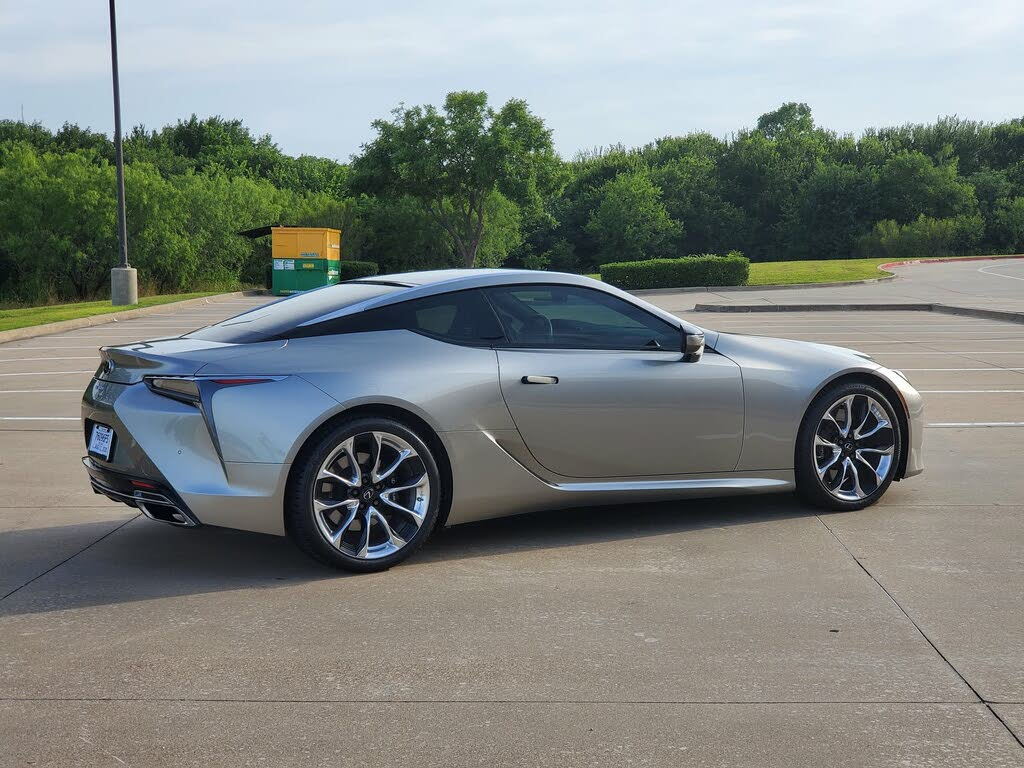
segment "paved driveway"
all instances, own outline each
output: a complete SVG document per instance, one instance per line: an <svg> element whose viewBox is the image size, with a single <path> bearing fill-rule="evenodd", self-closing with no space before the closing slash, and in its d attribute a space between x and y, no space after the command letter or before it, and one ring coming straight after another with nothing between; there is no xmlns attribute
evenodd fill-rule
<svg viewBox="0 0 1024 768"><path fill-rule="evenodd" d="M312 564L283 539L216 529L180 530L153 523L90 492L79 462L82 448L77 399L95 365L94 346L184 329L245 309L252 300L133 320L0 346L0 597L0 722L0 765L119 766L461 765L856 766L1021 766L1024 761L1024 463L1024 327L924 313L689 315L709 327L854 345L907 372L927 400L926 474L893 487L882 503L857 513L815 515L788 496L584 509L477 523L442 531L412 562L382 574L346 577Z"/></svg>
<svg viewBox="0 0 1024 768"><path fill-rule="evenodd" d="M1024 312L1024 258L975 261L924 263L894 268L897 279L873 283L833 287L703 292L691 292L645 296L647 300L665 308L691 310L695 303L760 303L783 304L818 303L936 303Z"/></svg>

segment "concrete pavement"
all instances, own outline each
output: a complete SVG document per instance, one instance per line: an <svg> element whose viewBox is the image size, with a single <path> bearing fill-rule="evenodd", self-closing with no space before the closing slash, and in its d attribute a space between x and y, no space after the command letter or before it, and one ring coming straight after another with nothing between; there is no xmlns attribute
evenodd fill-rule
<svg viewBox="0 0 1024 768"><path fill-rule="evenodd" d="M926 474L894 486L880 504L858 513L816 515L788 496L583 509L476 523L443 531L408 564L374 576L344 576L312 564L283 539L209 528L190 531L161 526L91 493L78 461L83 449L76 402L97 361L84 359L97 344L181 330L246 308L241 304L125 322L101 340L92 329L0 346L0 379L0 419L0 452L0 712L0 765L314 765L1021 766L1024 760L1024 532L1024 327L924 313L687 315L708 327L852 345L905 372L926 395Z"/></svg>
<svg viewBox="0 0 1024 768"><path fill-rule="evenodd" d="M898 279L874 283L864 283L832 287L727 291L700 293L673 293L645 296L645 300L672 311L691 311L695 304L751 304L755 303L780 304L828 303L833 304L872 303L937 303L1021 312L1024 308L1024 259L992 259L994 260L911 264L891 269Z"/></svg>

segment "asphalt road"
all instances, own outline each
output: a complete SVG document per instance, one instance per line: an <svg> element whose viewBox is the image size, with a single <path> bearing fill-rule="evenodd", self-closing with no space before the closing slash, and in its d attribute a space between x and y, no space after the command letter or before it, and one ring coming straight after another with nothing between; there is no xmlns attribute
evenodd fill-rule
<svg viewBox="0 0 1024 768"><path fill-rule="evenodd" d="M692 309L695 303L745 303L795 304L824 302L831 303L944 303L954 305L1024 312L1024 258L920 264L894 268L897 279L873 283L821 288L801 288L684 293L650 296L644 298L663 307L675 309Z"/></svg>
<svg viewBox="0 0 1024 768"><path fill-rule="evenodd" d="M709 327L855 346L906 372L927 402L926 473L894 486L880 504L857 513L816 515L788 496L584 509L477 523L443 531L409 564L373 576L342 576L311 563L283 539L216 529L180 530L151 522L90 492L82 469L78 398L96 364L95 345L183 330L244 309L250 300L194 308L0 346L0 704L0 766L329 765L985 766L1024 766L1024 397L1024 326L919 312L687 316ZM927 291L914 278L833 292ZM1024 283L1007 277L979 277L1013 284L999 301L1021 301ZM658 297L676 310L692 294ZM1024 275L1008 262L999 271Z"/></svg>

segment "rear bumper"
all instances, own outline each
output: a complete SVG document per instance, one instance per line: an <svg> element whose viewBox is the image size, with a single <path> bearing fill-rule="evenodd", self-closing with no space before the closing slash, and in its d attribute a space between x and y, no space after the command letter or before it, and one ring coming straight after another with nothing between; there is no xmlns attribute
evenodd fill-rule
<svg viewBox="0 0 1024 768"><path fill-rule="evenodd" d="M138 477L102 468L91 457L87 456L81 460L89 476L91 486L94 492L106 496L112 500L138 509L151 519L183 527L198 527L200 522L174 490L161 483L148 478Z"/></svg>
<svg viewBox="0 0 1024 768"><path fill-rule="evenodd" d="M284 536L283 514L284 496L290 463L264 460L259 451L275 445L274 436L283 431L273 418L274 410L265 402L242 411L225 395L258 389L241 387L218 394L213 406L224 416L220 428L221 446L229 456L247 449L253 461L226 461L218 451L203 412L194 406L155 394L144 384L122 384L93 379L83 397L82 414L86 430L83 436L88 444L88 426L93 422L111 427L116 435L109 461L91 455L84 462L95 491L139 509L154 519L182 526L204 525L225 527ZM237 436L236 428L259 430L254 435ZM154 485L156 490L132 485L132 480ZM297 402L308 403L313 398L303 397ZM147 496L151 492L164 499Z"/></svg>

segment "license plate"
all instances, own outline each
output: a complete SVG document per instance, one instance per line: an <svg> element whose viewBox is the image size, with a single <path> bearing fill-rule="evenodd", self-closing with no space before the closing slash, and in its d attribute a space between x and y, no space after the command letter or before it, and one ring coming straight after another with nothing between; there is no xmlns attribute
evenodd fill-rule
<svg viewBox="0 0 1024 768"><path fill-rule="evenodd" d="M109 460L113 441L114 433L113 429L107 426L99 424L94 424L92 430L88 446L89 453L94 454L105 460Z"/></svg>

